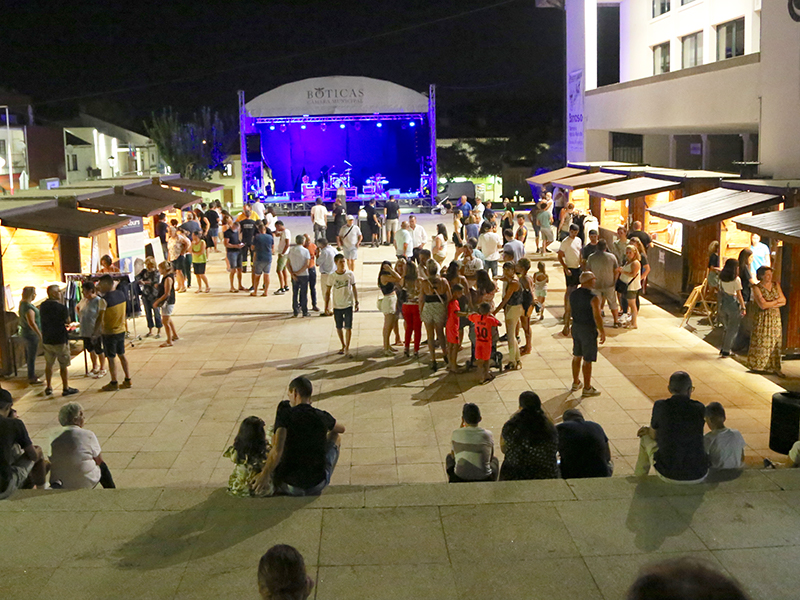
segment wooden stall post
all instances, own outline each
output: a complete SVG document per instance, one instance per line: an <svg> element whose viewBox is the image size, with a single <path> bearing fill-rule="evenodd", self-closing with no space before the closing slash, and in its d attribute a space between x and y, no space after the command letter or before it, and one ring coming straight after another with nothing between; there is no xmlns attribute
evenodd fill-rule
<svg viewBox="0 0 800 600"><path fill-rule="evenodd" d="M602 206L603 204L603 199L599 197L595 196L590 196L590 210L592 214L598 219L598 221L602 226L603 214Z"/></svg>
<svg viewBox="0 0 800 600"><path fill-rule="evenodd" d="M705 225L685 228L683 236L683 259L684 263L683 276L683 291L690 291L696 286L702 284L706 274L708 262L708 248L711 242L719 240L720 232L720 222Z"/></svg>
<svg viewBox="0 0 800 600"><path fill-rule="evenodd" d="M781 286L787 301L786 307L781 308L783 328L783 347L793 352L800 350L800 244L784 242L783 248L781 270Z"/></svg>

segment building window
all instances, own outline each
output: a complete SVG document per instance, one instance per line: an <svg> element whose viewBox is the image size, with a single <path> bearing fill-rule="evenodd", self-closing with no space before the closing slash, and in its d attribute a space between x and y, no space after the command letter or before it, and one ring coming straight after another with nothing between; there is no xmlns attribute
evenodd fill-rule
<svg viewBox="0 0 800 600"><path fill-rule="evenodd" d="M0 156L3 156L4 160L6 158L5 156L7 151L7 147L6 140L0 140Z"/></svg>
<svg viewBox="0 0 800 600"><path fill-rule="evenodd" d="M670 45L669 41L653 47L654 75L670 72Z"/></svg>
<svg viewBox="0 0 800 600"><path fill-rule="evenodd" d="M690 4L690 3L696 1L694 0L681 0L681 5L685 5Z"/></svg>
<svg viewBox="0 0 800 600"><path fill-rule="evenodd" d="M222 174L223 177L234 177L233 163L225 163L224 166L224 170Z"/></svg>
<svg viewBox="0 0 800 600"><path fill-rule="evenodd" d="M657 17L667 12L669 12L670 8L670 0L653 0L653 18Z"/></svg>
<svg viewBox="0 0 800 600"><path fill-rule="evenodd" d="M743 17L717 26L717 61L744 55L744 27L745 21Z"/></svg>
<svg viewBox="0 0 800 600"><path fill-rule="evenodd" d="M611 132L612 152L611 160L616 161L634 164L643 164L643 135Z"/></svg>
<svg viewBox="0 0 800 600"><path fill-rule="evenodd" d="M78 171L78 158L76 154L71 154L73 155L68 155L67 160L67 167L69 171Z"/></svg>
<svg viewBox="0 0 800 600"><path fill-rule="evenodd" d="M682 68L689 68L703 64L703 32L701 31L682 38Z"/></svg>

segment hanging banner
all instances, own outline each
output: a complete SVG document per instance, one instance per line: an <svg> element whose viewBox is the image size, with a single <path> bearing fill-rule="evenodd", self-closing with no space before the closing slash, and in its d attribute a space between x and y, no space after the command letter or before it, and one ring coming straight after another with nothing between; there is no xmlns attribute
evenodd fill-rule
<svg viewBox="0 0 800 600"><path fill-rule="evenodd" d="M150 237L145 233L144 228L143 218L139 217L132 217L127 224L117 229L117 244L119 256L119 265L120 271L135 274L143 267L143 263L145 256L145 245Z"/></svg>
<svg viewBox="0 0 800 600"><path fill-rule="evenodd" d="M583 70L577 70L570 73L568 77L567 94L567 146L568 152L580 153L584 153L584 74Z"/></svg>

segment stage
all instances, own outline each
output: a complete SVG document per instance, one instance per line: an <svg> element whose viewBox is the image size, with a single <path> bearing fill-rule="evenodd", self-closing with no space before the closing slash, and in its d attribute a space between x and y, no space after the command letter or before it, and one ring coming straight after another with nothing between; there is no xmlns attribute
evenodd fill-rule
<svg viewBox="0 0 800 600"><path fill-rule="evenodd" d="M339 199L351 206L375 197L380 205L392 195L410 205L430 207L436 188L435 90L432 86L428 96L393 83L369 78L337 76L309 79L280 86L246 103L240 91L240 127L244 198L278 206L293 203L309 208L319 196L327 204Z"/></svg>

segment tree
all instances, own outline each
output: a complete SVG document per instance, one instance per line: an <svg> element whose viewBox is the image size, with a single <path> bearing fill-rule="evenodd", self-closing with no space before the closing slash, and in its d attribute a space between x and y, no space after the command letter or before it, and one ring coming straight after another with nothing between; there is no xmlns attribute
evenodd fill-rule
<svg viewBox="0 0 800 600"><path fill-rule="evenodd" d="M159 115L153 114L151 123L144 123L147 134L154 142L158 148L162 158L174 172L179 172L183 177L202 180L208 180L214 171L223 171L225 162L236 139L237 129L231 126L228 119L223 118L216 112L212 112L210 108L204 107L188 121L182 122L179 115L170 108L163 110Z"/></svg>
<svg viewBox="0 0 800 600"><path fill-rule="evenodd" d="M445 178L450 179L457 177L471 177L477 175L477 167L473 161L470 153L470 149L461 141L456 141L451 145L437 148L437 167L438 175Z"/></svg>

